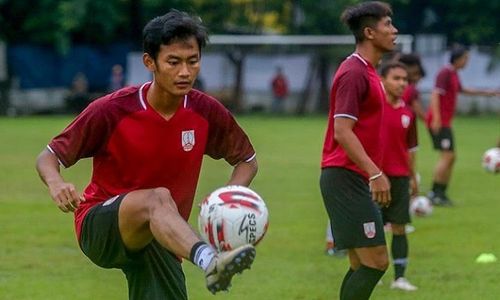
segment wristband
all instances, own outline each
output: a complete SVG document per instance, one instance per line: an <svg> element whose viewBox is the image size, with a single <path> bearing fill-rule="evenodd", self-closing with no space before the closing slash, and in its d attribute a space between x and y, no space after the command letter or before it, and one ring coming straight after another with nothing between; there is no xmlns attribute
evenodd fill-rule
<svg viewBox="0 0 500 300"><path fill-rule="evenodd" d="M383 173L381 170L379 173L374 175L370 177L369 176L369 181L371 181L375 180L383 175Z"/></svg>

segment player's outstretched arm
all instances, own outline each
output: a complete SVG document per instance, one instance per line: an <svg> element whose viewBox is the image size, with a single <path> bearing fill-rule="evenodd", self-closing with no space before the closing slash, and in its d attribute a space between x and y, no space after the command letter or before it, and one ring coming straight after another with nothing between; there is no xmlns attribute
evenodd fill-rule
<svg viewBox="0 0 500 300"><path fill-rule="evenodd" d="M256 175L258 170L258 164L255 156L253 159L247 162L241 162L235 165L229 181L228 180L228 185L236 185L249 186L251 182Z"/></svg>
<svg viewBox="0 0 500 300"><path fill-rule="evenodd" d="M50 196L62 212L73 212L79 205L84 200L83 196L77 194L74 184L65 182L61 175L58 161L56 156L45 148L39 155L36 162L36 168L40 177L49 189Z"/></svg>

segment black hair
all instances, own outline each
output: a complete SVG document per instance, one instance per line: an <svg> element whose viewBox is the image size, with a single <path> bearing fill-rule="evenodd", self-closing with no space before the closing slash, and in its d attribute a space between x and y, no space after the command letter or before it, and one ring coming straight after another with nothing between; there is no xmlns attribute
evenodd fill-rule
<svg viewBox="0 0 500 300"><path fill-rule="evenodd" d="M369 1L353 6L347 7L342 14L340 18L342 22L346 24L349 28L353 34L356 40L357 44L365 39L364 32L364 28L369 27L374 27L378 21L387 16L392 16L392 10L389 4L383 2L375 1Z"/></svg>
<svg viewBox="0 0 500 300"><path fill-rule="evenodd" d="M410 66L418 66L420 73L423 78L426 74L425 70L422 65L421 60L419 55L414 53L410 53L408 54L401 54L398 59L398 61L404 64L409 67Z"/></svg>
<svg viewBox="0 0 500 300"><path fill-rule="evenodd" d="M192 37L196 38L200 51L205 46L208 40L208 33L200 18L196 16L192 16L187 13L172 8L169 12L164 15L156 17L149 21L145 26L143 30L143 51L151 56L155 61L156 59L161 45L168 45L176 41L182 40L186 40Z"/></svg>
<svg viewBox="0 0 500 300"><path fill-rule="evenodd" d="M406 72L406 65L398 61L390 61L386 63L385 63L381 66L379 71L381 76L385 78L391 69L398 68L404 69Z"/></svg>
<svg viewBox="0 0 500 300"><path fill-rule="evenodd" d="M469 51L468 48L462 45L458 44L456 44L451 48L450 55L450 63L452 64L461 57Z"/></svg>

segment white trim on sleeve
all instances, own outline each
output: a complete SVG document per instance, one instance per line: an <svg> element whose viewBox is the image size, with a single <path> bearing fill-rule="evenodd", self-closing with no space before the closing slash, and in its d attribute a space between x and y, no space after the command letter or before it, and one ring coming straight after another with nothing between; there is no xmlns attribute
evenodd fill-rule
<svg viewBox="0 0 500 300"><path fill-rule="evenodd" d="M62 162L59 158L55 151L48 145L47 144L47 149L54 155L55 155L60 165L64 167L65 168L67 168Z"/></svg>
<svg viewBox="0 0 500 300"><path fill-rule="evenodd" d="M347 114L336 114L332 117L335 118L341 117L344 118L348 118L352 119L356 121L358 121L358 118L354 116Z"/></svg>
<svg viewBox="0 0 500 300"><path fill-rule="evenodd" d="M407 150L410 152L416 152L418 150L419 146L414 146L416 147L413 147Z"/></svg>
<svg viewBox="0 0 500 300"><path fill-rule="evenodd" d="M254 158L255 160L256 154L255 152L251 157L245 160L245 162L249 162L253 160Z"/></svg>

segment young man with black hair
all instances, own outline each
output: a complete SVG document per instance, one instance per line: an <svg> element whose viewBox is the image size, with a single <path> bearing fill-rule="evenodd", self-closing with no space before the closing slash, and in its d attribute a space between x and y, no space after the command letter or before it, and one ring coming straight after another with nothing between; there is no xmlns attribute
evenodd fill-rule
<svg viewBox="0 0 500 300"><path fill-rule="evenodd" d="M348 249L350 267L343 280L340 290L340 300L354 299L360 300L369 298L375 286L388 267L388 256L381 214L376 203L386 207L390 202L390 185L388 179L381 169L382 149L380 138L382 127L383 107L386 100L382 84L375 68L384 54L394 49L398 30L393 26L391 18L392 12L388 4L376 1L369 1L346 9L340 18L351 29L356 41L356 51L342 63L335 74L331 91L328 123L322 155L320 185L325 206L331 222L336 245L340 249Z"/></svg>
<svg viewBox="0 0 500 300"><path fill-rule="evenodd" d="M218 253L210 246L203 242L187 222L192 208L197 183L204 153L215 159L223 158L234 168L227 184L249 185L258 170L255 152L249 139L228 111L216 99L191 88L200 70L201 50L207 40L207 32L199 18L176 10L172 10L165 15L152 19L143 29L143 64L154 75L152 81L136 87L126 87L95 100L61 133L53 139L37 158L37 169L55 204L64 212L74 212L77 237L81 249L90 260L101 267L121 269L127 277L130 299L187 299L185 280L181 265L181 259L188 259L204 270L208 289L213 293L228 289L233 275L250 267L255 256L254 246L246 245L231 251ZM60 172L60 165L66 168L87 157L93 157L93 171L90 183L81 196L73 184L64 180Z"/></svg>
<svg viewBox="0 0 500 300"><path fill-rule="evenodd" d="M399 62L390 62L383 65L380 71L387 98L384 109L382 140L384 147L382 165L382 170L389 178L391 186L391 203L386 207L382 208L383 221L391 224L392 231L391 254L394 267L394 280L391 285L391 289L398 289L406 291L414 291L418 288L411 283L404 277L407 266L409 247L405 227L411 221L409 212L410 192L412 196L418 195L418 187L415 174L415 152L417 148L417 136L416 117L412 110L405 104L401 97L408 84L408 73L405 65Z"/></svg>
<svg viewBox="0 0 500 300"><path fill-rule="evenodd" d="M420 98L420 94L417 88L418 83L425 75L425 71L422 65L419 55L412 53L402 54L398 57L398 61L404 64L406 68L408 75L408 84L401 97L410 109L414 112L416 116L422 120L425 120L425 111Z"/></svg>
<svg viewBox="0 0 500 300"><path fill-rule="evenodd" d="M453 202L449 198L446 192L448 187L456 157L455 152L455 144L452 127L452 123L455 112L458 95L460 92L467 95L484 96L500 96L500 91L489 91L477 89L466 88L462 86L457 72L465 67L469 58L469 52L467 48L461 45L456 45L451 49L450 56L450 63L442 68L439 72L436 78L435 87L432 92L426 118L426 123L432 139L434 149L440 151L440 155L434 170L432 188L429 193L429 197L436 206L452 206Z"/></svg>

